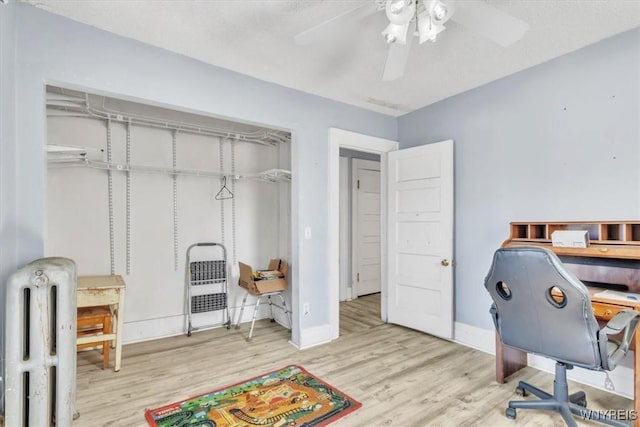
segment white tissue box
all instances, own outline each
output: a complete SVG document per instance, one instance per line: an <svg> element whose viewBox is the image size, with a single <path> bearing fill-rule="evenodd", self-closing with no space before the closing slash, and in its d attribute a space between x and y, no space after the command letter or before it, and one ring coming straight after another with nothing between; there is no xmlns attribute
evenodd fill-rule
<svg viewBox="0 0 640 427"><path fill-rule="evenodd" d="M552 240L552 246L557 247L572 247L585 248L589 246L589 235L587 230L556 230L551 234Z"/></svg>

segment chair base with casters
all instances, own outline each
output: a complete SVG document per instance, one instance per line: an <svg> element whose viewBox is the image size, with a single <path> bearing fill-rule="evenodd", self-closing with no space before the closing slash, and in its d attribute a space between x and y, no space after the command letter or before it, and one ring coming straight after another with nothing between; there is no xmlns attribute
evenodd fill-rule
<svg viewBox="0 0 640 427"><path fill-rule="evenodd" d="M581 391L569 395L568 390L567 375L566 371L573 368L573 366L557 361L555 370L554 391L552 395L534 386L523 381L519 382L515 391L524 396L529 392L541 400L518 400L510 401L506 410L506 416L511 419L516 419L516 409L524 409L549 410L559 412L563 418L567 426L572 427L578 426L574 418L576 416L583 420L591 420L614 426L623 427L629 427L630 424L603 415L599 412L587 408L587 401L585 393Z"/></svg>
<svg viewBox="0 0 640 427"><path fill-rule="evenodd" d="M275 322L273 311L273 307L280 309L284 312L287 317L290 329L292 325L291 311L287 309L286 302L282 291L277 292L272 292L260 294L253 294L256 298L251 324L249 335L246 341L251 341L258 310L259 306L263 301L266 298L270 308L271 321ZM242 302L240 313L236 325L236 329L239 329L247 299L250 293L246 292ZM282 305L279 305L273 302L271 298L273 296L277 296L280 298Z"/></svg>

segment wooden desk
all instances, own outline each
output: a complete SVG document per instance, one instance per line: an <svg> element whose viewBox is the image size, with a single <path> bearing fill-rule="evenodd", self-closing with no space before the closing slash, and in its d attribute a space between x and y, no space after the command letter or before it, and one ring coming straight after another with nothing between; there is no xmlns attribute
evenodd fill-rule
<svg viewBox="0 0 640 427"><path fill-rule="evenodd" d="M106 340L112 340L115 351L115 356L114 371L120 371L122 351L122 338L123 322L121 311L124 306L125 284L120 274L111 276L79 276L77 279L77 307L109 306L113 318L112 325L115 325L115 329L112 334L105 335ZM78 338L78 344L83 344L83 338Z"/></svg>
<svg viewBox="0 0 640 427"><path fill-rule="evenodd" d="M511 223L511 234L501 247L530 246L544 247L553 251L558 255L567 269L571 271L581 280L589 282L596 282L631 292L640 293L640 221L597 221L595 222L551 222ZM505 383L508 377L527 365L527 353L507 346L503 346L496 332L496 382ZM602 322L608 321L620 311L626 309L634 309L640 311L640 301L608 299L594 295L604 289L589 286L594 314L597 319ZM552 247L551 242L552 231L564 229L575 230L588 230L591 242L590 246L585 248ZM640 350L640 333L636 333L633 339L632 348L634 352L634 411L640 417ZM640 419L636 419L634 427L640 427Z"/></svg>

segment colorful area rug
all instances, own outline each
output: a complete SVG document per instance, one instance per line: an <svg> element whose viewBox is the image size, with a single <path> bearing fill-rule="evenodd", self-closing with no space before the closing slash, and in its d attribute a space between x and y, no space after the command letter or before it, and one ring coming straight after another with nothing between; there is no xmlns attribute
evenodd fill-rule
<svg viewBox="0 0 640 427"><path fill-rule="evenodd" d="M230 427L271 426L276 427L295 426L300 427L325 426L359 408L361 404L298 366L293 365L237 384L156 409L146 411L145 417L152 427Z"/></svg>

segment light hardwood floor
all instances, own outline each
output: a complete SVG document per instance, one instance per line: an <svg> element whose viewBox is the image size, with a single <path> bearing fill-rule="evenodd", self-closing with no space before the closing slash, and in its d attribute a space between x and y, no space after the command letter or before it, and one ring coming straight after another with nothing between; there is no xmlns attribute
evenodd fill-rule
<svg viewBox="0 0 640 427"><path fill-rule="evenodd" d="M559 415L534 411L519 411L517 422L505 419L504 410L507 400L519 398L514 392L515 380L523 379L548 390L552 389L553 376L527 367L508 384L500 385L494 381L494 356L408 329L384 323L379 320L380 295L374 295L341 304L341 337L332 343L300 351L288 344L289 332L282 326L265 321L257 322L252 343L247 343L244 339L248 332L248 324L239 330L223 328L195 333L190 337L182 336L124 346L121 372L101 369L101 355L97 352L78 353L77 408L81 415L73 427L120 426L145 426L144 408L155 408L292 364L298 364L361 402L363 407L332 425L337 426L400 426L404 427L451 426L511 426L544 427L564 425ZM589 406L595 409L631 409L632 401L607 393L571 383L571 391L586 390ZM597 425L593 423L579 423L585 426Z"/></svg>

